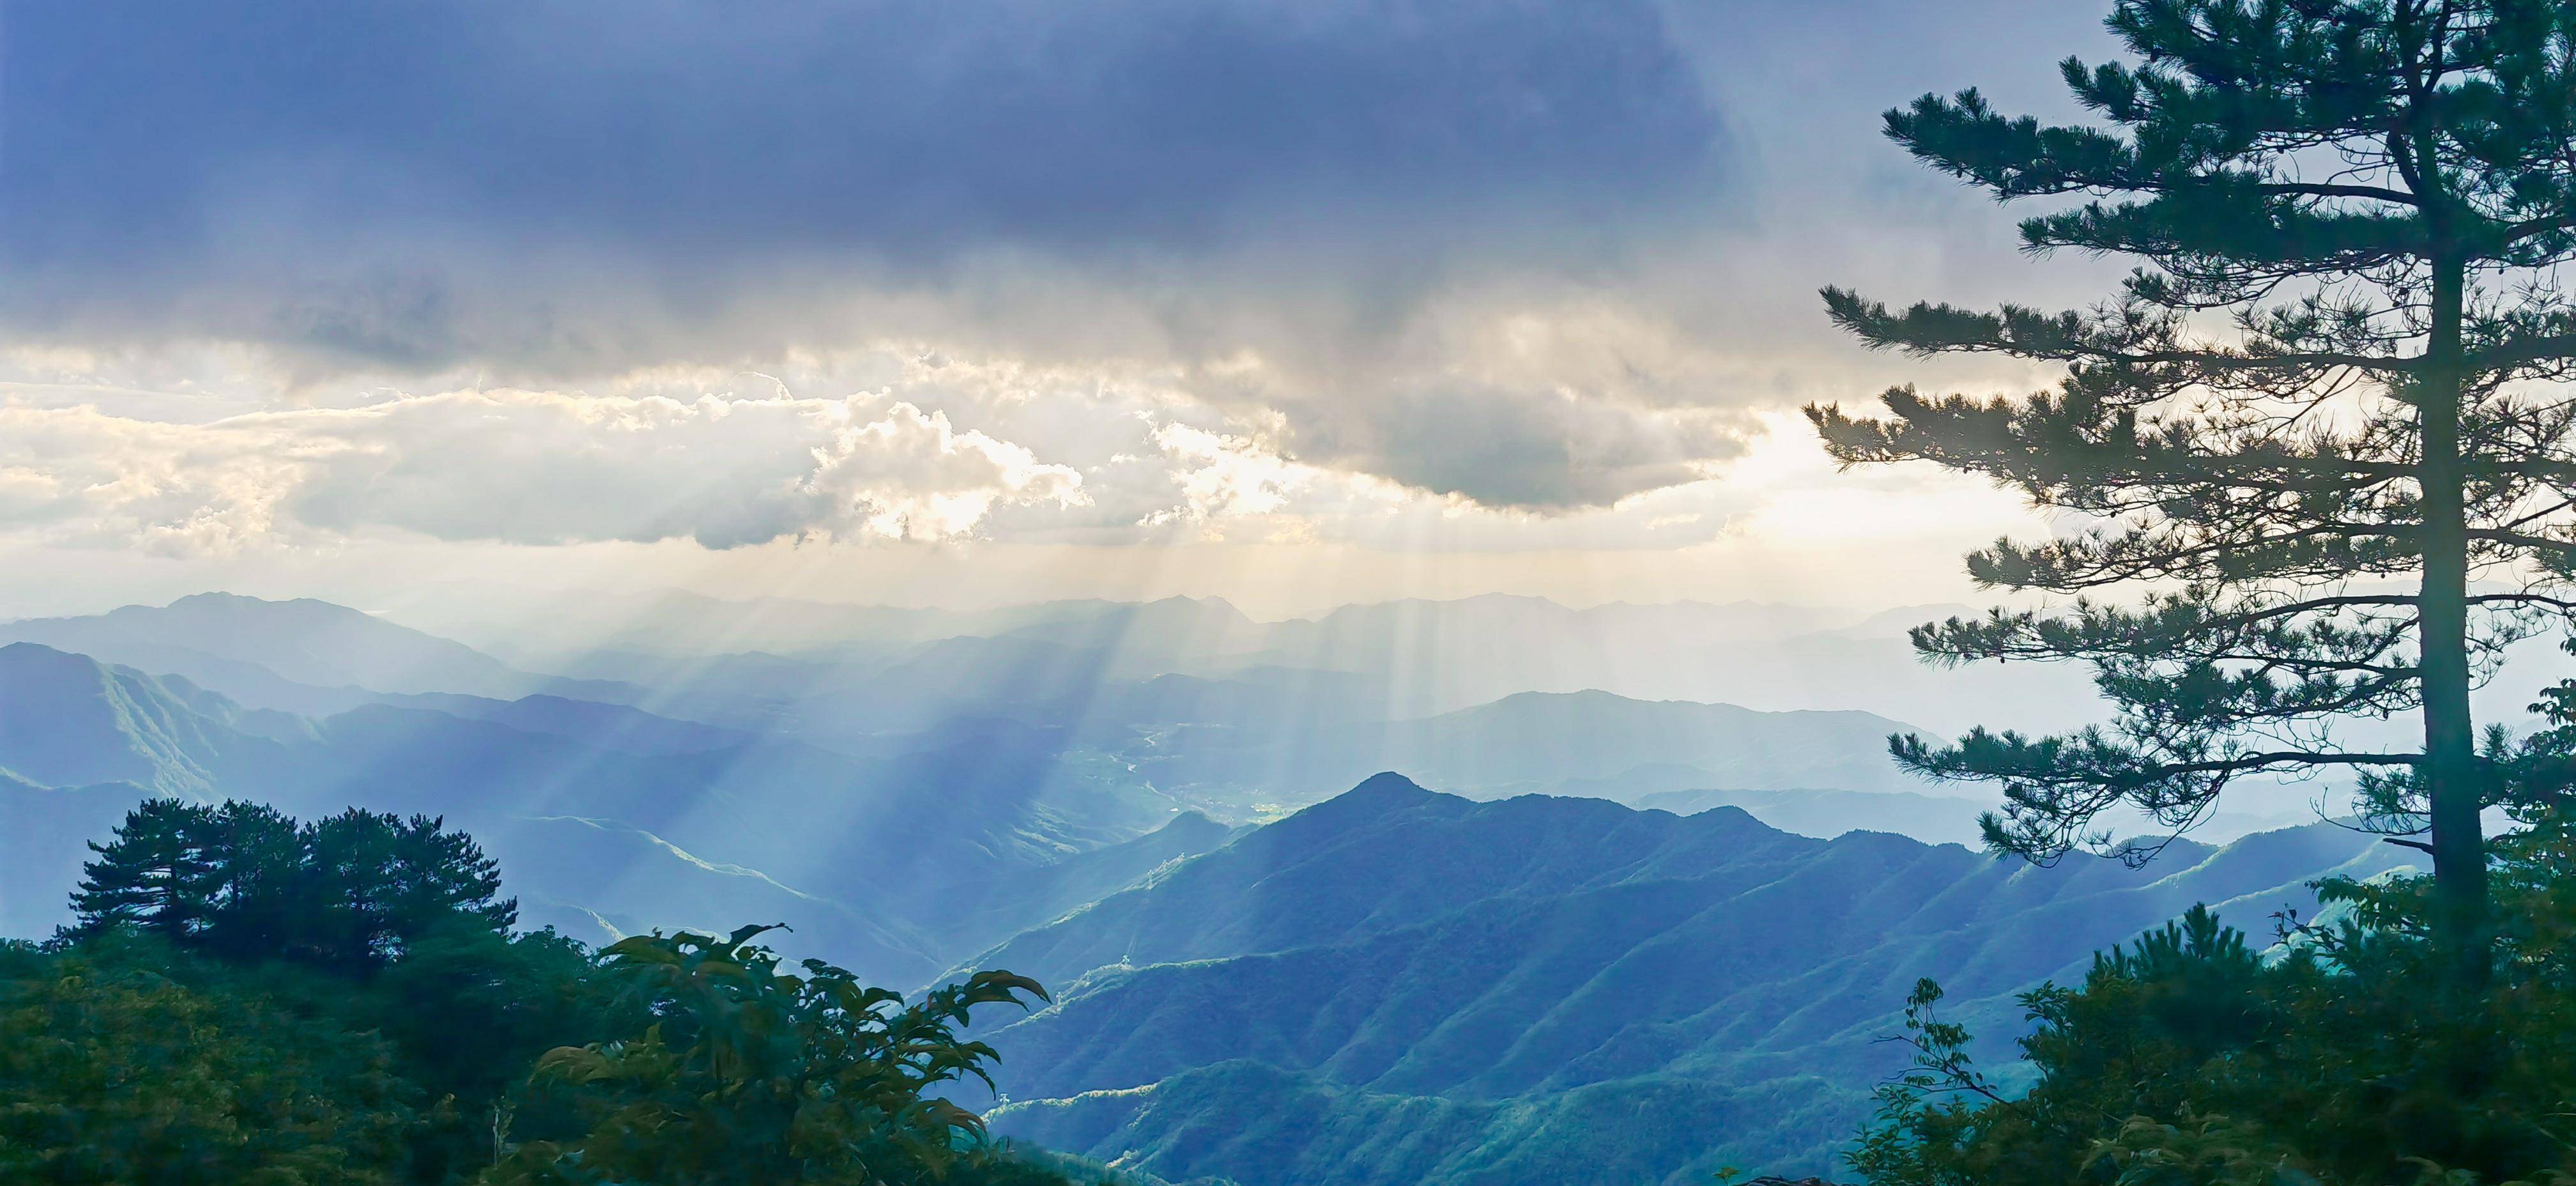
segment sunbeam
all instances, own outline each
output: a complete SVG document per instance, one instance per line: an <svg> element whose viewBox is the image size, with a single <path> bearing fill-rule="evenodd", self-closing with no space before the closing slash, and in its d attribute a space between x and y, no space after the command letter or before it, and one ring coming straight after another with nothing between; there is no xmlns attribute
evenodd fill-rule
<svg viewBox="0 0 2576 1186"><path fill-rule="evenodd" d="M0 1183L128 1186L2571 1186L2576 1162L2576 296L2576 0L1882 0L1774 5L1625 0L592 3L0 0Z"/></svg>

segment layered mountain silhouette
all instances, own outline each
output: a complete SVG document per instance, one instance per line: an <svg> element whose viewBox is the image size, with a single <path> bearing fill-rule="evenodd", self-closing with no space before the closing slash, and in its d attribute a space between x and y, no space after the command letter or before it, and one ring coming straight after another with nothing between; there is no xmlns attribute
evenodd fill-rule
<svg viewBox="0 0 2576 1186"><path fill-rule="evenodd" d="M319 599L270 601L219 592L187 596L162 607L128 606L94 616L19 620L0 624L0 642L30 642L162 674L177 674L244 703L301 712L342 709L363 701L362 693L456 693L510 699L545 692L624 702L639 695L641 690L607 681L569 680L517 670L472 648Z"/></svg>
<svg viewBox="0 0 2576 1186"><path fill-rule="evenodd" d="M2046 868L1863 830L1830 841L1784 834L1731 807L1684 817L1593 800L1529 797L1479 804L1386 775L967 961L1031 974L1059 988L1057 1005L993 1035L1009 1067L1001 1131L1176 1176L1219 1174L1252 1186L1581 1181L1608 1184L1701 1181L1723 1163L1824 1168L1865 1112L1867 1088L1902 1062L1868 1039L1895 1027L1894 1009L1918 976L1940 978L1967 1018L1998 1038L2015 1031L2011 993L2078 970L2089 954L2204 901L2258 933L2277 909L2314 907L2306 882L2331 871L2366 877L2405 863L2404 852L2328 825L2267 834L2219 848L2180 842L2146 870L2085 858Z"/></svg>
<svg viewBox="0 0 2576 1186"><path fill-rule="evenodd" d="M1909 725L1868 711L1755 709L1610 691L1774 671L1797 656L1881 654L1898 624L1762 606L1564 606L1518 597L1354 607L1314 620L1258 623L1224 602L1066 603L1005 612L854 612L843 636L790 653L651 650L672 638L638 633L545 672L341 606L211 595L94 616L0 624L0 934L41 935L59 921L86 849L146 795L257 799L305 816L352 806L446 816L497 856L527 920L595 941L644 930L788 921L781 945L906 989L992 965L1039 977L1059 1003L987 1036L1005 1053L1000 1130L1169 1178L1227 1177L1243 1186L1699 1182L1724 1163L1825 1169L1894 1053L1872 1044L1917 976L1942 978L1966 1019L2000 1042L2020 1024L2011 995L2201 900L2254 930L2322 873L2377 874L2407 855L2330 827L2266 833L2221 847L2182 841L2146 871L2081 859L2043 870L1936 843L1971 836L1978 800L1927 793L1888 765L1883 739ZM1662 673L1616 660L1649 642L1690 661ZM1772 657L1710 674L1692 663L1746 645ZM781 603L784 616L819 622L846 608Z"/></svg>
<svg viewBox="0 0 2576 1186"><path fill-rule="evenodd" d="M1349 605L1309 618L1261 621L1216 598L1172 598L1142 603L1071 600L989 610L901 609L760 598L729 601L667 591L603 597L478 625L475 638L507 639L522 665L611 680L653 683L646 671L668 659L755 651L859 667L890 662L928 644L959 638L998 639L1105 653L1102 667L1118 680L1172 673L1219 679L1255 667L1338 673L1357 681L1376 718L1432 716L1522 692L1601 689L1637 699L1739 703L1765 709L1863 710L1949 732L1994 719L2047 729L2085 720L2096 701L2081 670L2023 665L1934 670L1917 663L1904 637L1905 628L1970 610L1965 606L1929 605L1871 614L1759 602L1600 605L1574 609L1542 598L1501 595Z"/></svg>
<svg viewBox="0 0 2576 1186"><path fill-rule="evenodd" d="M670 592L591 598L483 632L516 640L509 662L341 605L207 594L91 616L0 623L0 641L29 640L196 682L246 705L322 716L405 692L463 694L508 701L539 694L640 707L659 715L850 749L973 714L1076 730L1105 745L1171 724L1418 720L1524 693L1604 691L1634 700L1728 703L1766 710L1864 711L1948 736L1979 722L2044 732L2092 721L2101 707L2080 666L2010 663L1936 669L1916 661L1904 628L1968 611L1957 605L1922 605L1872 615L1750 602L1567 607L1539 598L1501 596L1349 606L1312 618L1261 622L1218 599L1174 598L1142 603L1074 600L978 611L842 606L774 599L732 602ZM2480 702L2481 715L2510 722L2567 664L2545 641L2529 644ZM1203 694L1176 716L1170 696L1125 695L1163 675L1204 682ZM1312 802L1348 782L1341 774L1285 802Z"/></svg>
<svg viewBox="0 0 2576 1186"><path fill-rule="evenodd" d="M202 795L243 772L273 769L284 760L290 740L311 739L310 724L288 714L251 711L176 676L158 676L29 643L0 645L0 769L36 786L63 786L120 782L166 794Z"/></svg>
<svg viewBox="0 0 2576 1186"><path fill-rule="evenodd" d="M10 772L11 848L76 852L144 794L260 799L303 814L355 806L444 816L481 836L529 896L532 920L559 922L597 940L601 923L734 925L747 916L799 923L798 942L894 984L915 984L964 951L1051 916L1104 887L1096 870L1153 864L1221 837L1226 830L1123 783L1084 779L1081 765L1064 762L1062 733L1002 722L944 738L936 748L879 758L857 757L789 741L708 734L719 746L684 751L659 734L632 749L611 744L634 730L586 730L584 736L377 703L318 720L241 706L183 681L23 642L0 649L0 770ZM10 883L0 916L10 934L39 933L58 917L68 880L43 888ZM36 801L103 784L84 799L114 809L62 812ZM1123 843L1168 828L1160 847L1123 851ZM541 703L526 710L560 729L563 708ZM1024 886L1013 902L991 901L994 882ZM1025 887L1053 881L1067 887L1054 895ZM1034 873L1082 857L1073 869Z"/></svg>
<svg viewBox="0 0 2576 1186"><path fill-rule="evenodd" d="M1520 693L1495 702L1431 717L1392 721L1274 720L1255 725L1175 725L1125 754L1171 792L1204 802L1228 802L1260 794L1292 806L1318 801L1375 770L1401 769L1430 785L1482 798L1552 790L1575 780L1620 783L1643 769L1689 788L1893 790L1918 786L1886 757L1886 737L1913 729L1899 722L1860 712L1760 712L1731 705L1640 701L1595 690L1571 693Z"/></svg>
<svg viewBox="0 0 2576 1186"><path fill-rule="evenodd" d="M19 637L211 689L239 704L323 719L378 706L418 709L624 751L676 754L781 740L876 759L941 747L965 732L1016 725L1056 733L1061 766L1111 772L1219 819L1256 819L1324 799L1375 769L1406 769L1432 785L1485 797L1571 788L1631 800L1648 790L1910 790L1883 755L1883 737L1908 725L1855 711L1763 713L1728 705L1638 700L1599 691L1520 694L1432 716L1407 716L1383 675L1262 661L1283 653L1279 639L1307 637L1308 662L1344 655L1340 637L1375 644L1422 632L1432 640L1535 618L1619 638L1660 628L1684 638L1724 633L1701 618L1790 623L1815 618L1776 607L1609 606L1578 613L1525 597L1353 607L1316 622L1257 623L1221 601L1174 599L1137 605L1069 603L1001 618L1004 634L936 639L883 650L602 657L578 679L522 671L458 644L344 606L207 594L156 607L131 606L97 616L0 623L0 639Z"/></svg>

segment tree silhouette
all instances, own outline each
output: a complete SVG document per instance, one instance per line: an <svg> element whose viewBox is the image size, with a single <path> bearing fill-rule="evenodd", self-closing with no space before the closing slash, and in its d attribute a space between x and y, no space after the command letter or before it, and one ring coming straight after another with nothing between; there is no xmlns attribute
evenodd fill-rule
<svg viewBox="0 0 2576 1186"><path fill-rule="evenodd" d="M1890 389L1882 419L1808 408L1831 454L1846 465L1922 459L1989 478L2088 525L2076 535L2035 543L2001 541L1966 561L1982 585L2075 597L2051 611L2005 611L1918 628L1914 645L1935 661L2035 659L2088 661L2117 715L2109 725L2047 739L1978 730L1946 748L1898 738L1898 760L1931 776L2001 783L2008 805L1986 828L1996 846L2046 859L2078 846L2112 847L2094 819L2125 802L2178 831L2198 821L2233 779L2334 768L2356 771L2372 817L2397 834L2428 833L2448 938L2464 979L2484 975L2485 850L2478 816L2503 787L2478 743L2468 697L2513 642L2576 609L2553 588L2576 566L2576 403L2542 386L2576 364L2576 312L2550 270L2576 253L2576 76L2570 66L2575 7L2535 0L2124 0L2106 21L2137 64L2062 63L2064 80L2101 126L2051 126L1998 113L1973 89L1887 113L1887 134L1924 162L2006 200L2076 196L2020 223L2024 246L2131 257L2144 263L2104 304L2074 312L1920 304L1900 311L1836 288L1824 293L1831 317L1870 345L1920 356L1986 352L2065 366L2054 391L1991 401ZM2421 749L2382 751L2337 744L2340 717L2421 713ZM2144 599L2114 606L2091 595L2142 586Z"/></svg>
<svg viewBox="0 0 2576 1186"><path fill-rule="evenodd" d="M228 801L204 817L205 844L212 898L200 942L215 955L244 960L268 959L292 952L311 927L311 915L324 904L315 898L306 871L305 839L296 820L265 804Z"/></svg>
<svg viewBox="0 0 2576 1186"><path fill-rule="evenodd" d="M443 818L416 815L406 818L354 808L309 824L304 835L307 878L317 920L308 930L320 947L321 958L352 967L376 966L398 957L404 946L445 920L462 914L494 930L506 930L517 918L516 900L499 898L501 884L497 866L466 833L445 831Z"/></svg>
<svg viewBox="0 0 2576 1186"><path fill-rule="evenodd" d="M230 801L216 808L157 798L132 810L108 843L89 846L97 853L72 900L75 936L132 926L237 962L285 958L357 973L388 964L420 937L459 923L503 933L517 920L516 900L501 898L497 865L466 833L447 830L441 817L403 817L354 808L305 826L267 805Z"/></svg>
<svg viewBox="0 0 2576 1186"><path fill-rule="evenodd" d="M189 939L207 924L215 896L207 846L211 838L209 809L174 798L154 798L132 809L109 842L87 844L96 857L84 865L82 881L70 901L77 920L72 930L83 935L128 925L176 940Z"/></svg>

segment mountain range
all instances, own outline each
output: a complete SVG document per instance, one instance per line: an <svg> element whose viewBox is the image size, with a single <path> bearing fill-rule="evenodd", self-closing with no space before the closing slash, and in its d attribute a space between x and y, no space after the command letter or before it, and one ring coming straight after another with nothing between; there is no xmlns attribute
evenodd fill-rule
<svg viewBox="0 0 2576 1186"><path fill-rule="evenodd" d="M89 617L0 623L0 641L20 639L187 682L245 707L327 719L362 708L410 708L628 751L673 754L784 741L861 757L892 757L1012 723L1057 734L1062 765L1118 768L1164 797L1224 819L1253 820L1322 799L1377 769L1408 769L1434 785L1480 795L1556 790L1583 779L1615 784L1633 798L1632 773L1663 773L1654 789L1914 789L1882 758L1883 737L1911 725L1855 711L1760 712L1724 704L1647 702L1595 690L1520 694L1424 716L1401 712L1378 674L1254 662L1249 654L1212 675L1176 671L1121 638L1190 639L1214 648L1250 622L1224 604L1176 599L1127 607L1077 604L1003 635L943 638L860 659L827 648L803 654L594 655L578 676L525 671L455 643L341 606L207 594ZM1337 614L1306 626L1380 640L1439 605L1471 622L1540 613L1522 599L1479 599L1473 603L1402 603ZM1630 615L1636 631L1679 615L1674 607L1603 607Z"/></svg>
<svg viewBox="0 0 2576 1186"><path fill-rule="evenodd" d="M520 671L460 643L401 626L351 608L311 599L273 602L221 593L186 596L162 607L126 606L95 616L20 620L0 624L0 642L31 642L159 673L181 675L215 688L231 683L274 685L297 696L352 688L376 693L445 692L510 699L546 691L592 699L622 700L638 692L607 681L572 680ZM235 693L238 699L256 703L261 697ZM265 705L303 711L296 705Z"/></svg>
<svg viewBox="0 0 2576 1186"><path fill-rule="evenodd" d="M1061 908L1040 896L1029 918L990 905L986 883L1073 861L1051 875L1076 888L1095 885L1078 867L1146 859L1147 866L1223 836L1225 827L1184 815L1133 784L1091 778L1062 755L1060 733L999 721L894 756L858 757L779 739L724 739L718 747L678 752L625 715L606 733L583 736L377 703L318 720L243 707L175 676L157 676L28 643L0 647L0 770L15 776L0 792L11 804L10 846L73 853L145 794L266 800L294 813L325 813L345 806L440 815L472 831L511 868L536 920L559 922L586 938L615 937L614 919L707 927L751 916L797 923L800 942L896 984L917 984L955 954ZM57 919L68 882L57 868L32 885L14 873L0 882L0 924L21 935ZM98 804L91 812L35 805L67 796ZM1154 833L1166 848L1121 849ZM1006 929L985 933L968 924L981 916ZM619 747L641 730L651 744Z"/></svg>
<svg viewBox="0 0 2576 1186"><path fill-rule="evenodd" d="M1541 1181L1680 1186L1734 1163L1827 1171L1895 1054L1876 1043L1916 977L1941 978L1963 1018L2000 1044L2022 1024L2012 995L2199 901L2258 931L2275 910L2313 906L2308 880L2396 869L2409 854L2325 824L2173 846L2146 870L2081 857L2041 869L1968 850L1984 800L1907 781L1885 755L1906 719L1846 708L1752 707L1555 684L1596 674L1629 690L1689 679L1712 648L1776 659L1876 655L1897 623L1767 607L1613 606L1577 611L1526 598L1387 604L1283 623L1256 623L1222 602L1068 603L984 616L891 610L797 649L687 652L665 638L511 661L346 606L204 594L167 605L0 625L0 934L41 935L59 922L86 850L144 796L258 799L307 817L352 806L444 816L497 857L524 918L594 942L651 929L788 922L780 944L907 990L996 965L1041 979L1055 1003L985 1034L1006 1059L992 1118L1000 1132L1170 1180L1229 1179L1241 1186L1488 1186ZM2280 821L2235 817L2228 837Z"/></svg>
<svg viewBox="0 0 2576 1186"><path fill-rule="evenodd" d="M756 651L848 666L878 663L931 643L961 639L960 651L1034 644L1105 654L1101 670L1118 679L1172 673L1221 679L1256 666L1357 676L1373 717L1430 716L1524 692L1602 690L1639 699L1735 703L1757 709L1861 710L1951 733L2000 717L2028 727L2059 729L2093 714L2098 700L2080 670L2019 665L1934 671L1917 662L1903 635L1907 627L1974 610L1948 603L1865 612L1759 602L1638 604L1617 602L1577 609L1536 597L1491 594L1445 601L1412 599L1342 607L1308 618L1260 621L1221 599L1177 597L1139 603L1075 600L979 611L847 606L773 598L727 601L688 593L586 596L544 613L450 617L465 637L535 669L627 681L654 663Z"/></svg>
<svg viewBox="0 0 2576 1186"><path fill-rule="evenodd" d="M1871 1038L1897 1029L1896 1007L1918 976L1942 980L1963 1018L1992 1038L2019 1032L2014 992L2078 973L2091 952L2203 902L2259 934L2278 909L2314 910L2307 881L2329 873L2366 877L2408 864L2406 852L2326 824L2260 835L2220 849L2181 841L2148 869L2081 857L2047 869L1867 830L1827 841L1781 833L1730 807L1684 817L1593 800L1534 797L1484 803L1432 793L1389 773L965 962L1029 973L1058 988L1056 1004L991 1036L1007 1066L1000 1131L1168 1176L1220 1175L1250 1186L1461 1186L1546 1181L1699 1183L1725 1164L1823 1171L1868 1111L1868 1088L1903 1063Z"/></svg>

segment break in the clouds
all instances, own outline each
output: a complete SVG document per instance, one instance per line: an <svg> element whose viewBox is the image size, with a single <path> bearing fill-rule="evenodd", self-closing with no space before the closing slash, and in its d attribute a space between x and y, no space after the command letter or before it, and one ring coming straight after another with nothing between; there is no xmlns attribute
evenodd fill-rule
<svg viewBox="0 0 2576 1186"><path fill-rule="evenodd" d="M1476 537L1562 540L1569 523L1611 538L1705 537L1737 503L1708 491L1776 409L1819 390L1783 378L1822 323L1807 307L1814 282L1939 271L1943 188L1880 158L1872 111L1975 73L1934 69L1944 25L1896 4L1670 6L1662 0L1007 0L565 4L96 1L8 6L0 53L0 392L14 427L0 464L0 519L22 531L215 551L388 528L444 539L520 542L691 539L716 548L788 537L1134 539L1180 529L1377 536L1394 525L1487 516ZM1864 102L1808 98L1801 72L1823 45L1889 86Z"/></svg>

